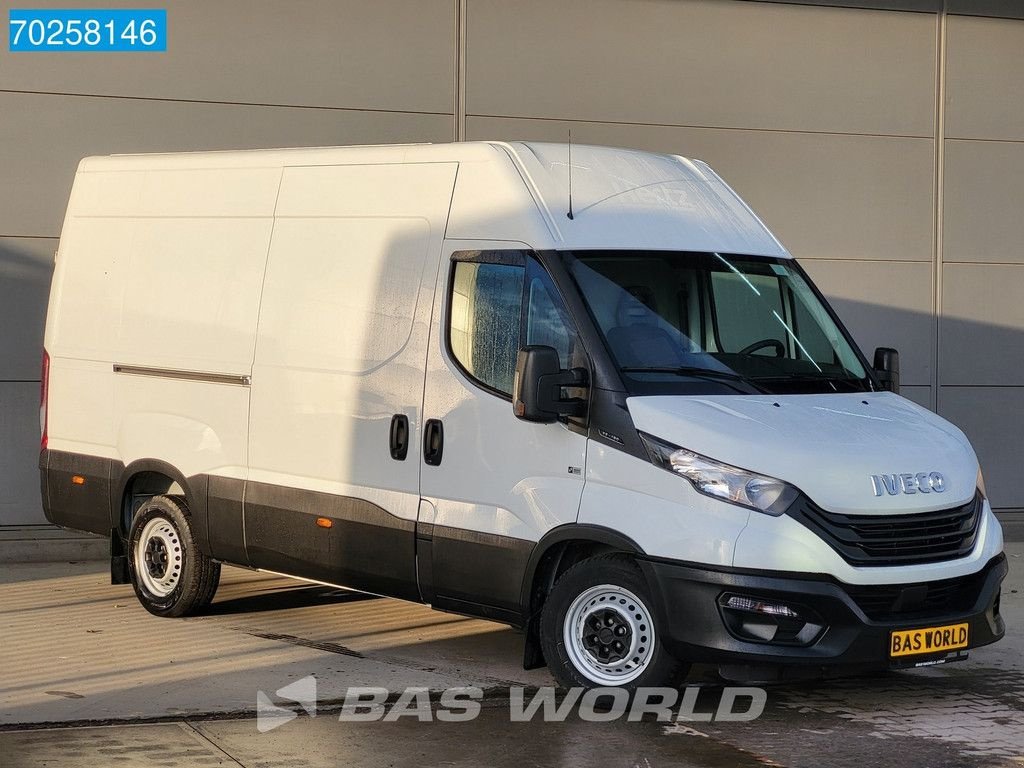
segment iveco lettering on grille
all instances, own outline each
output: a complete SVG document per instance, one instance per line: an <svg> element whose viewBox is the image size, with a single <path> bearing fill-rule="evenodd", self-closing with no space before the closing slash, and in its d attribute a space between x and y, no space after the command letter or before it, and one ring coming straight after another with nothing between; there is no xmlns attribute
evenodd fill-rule
<svg viewBox="0 0 1024 768"><path fill-rule="evenodd" d="M872 475L871 479L875 496L880 497L886 494L892 495L936 492L941 493L946 490L945 480L942 474L938 472L920 472L914 473Z"/></svg>

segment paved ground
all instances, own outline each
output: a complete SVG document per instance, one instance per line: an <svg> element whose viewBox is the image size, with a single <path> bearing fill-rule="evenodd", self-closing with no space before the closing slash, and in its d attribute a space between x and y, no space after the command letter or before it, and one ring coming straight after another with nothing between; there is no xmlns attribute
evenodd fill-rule
<svg viewBox="0 0 1024 768"><path fill-rule="evenodd" d="M364 766L480 765L785 766L997 766L1024 764L1024 544L1008 544L1012 574L1004 585L1003 611L1010 629L1004 642L974 651L967 662L924 670L824 682L770 686L766 714L750 723L586 723L574 718L564 723L512 723L509 718L508 685L550 686L546 671L525 672L520 668L521 636L502 626L439 613L420 607L228 568L211 615L183 620L156 619L140 608L129 587L110 586L102 564L0 565L0 765L250 766L337 765L343 762ZM408 717L394 723L339 723L335 703L349 686L385 686L390 690L475 685L487 691L481 716L471 723L419 722ZM259 690L268 693L315 674L321 708L316 719L303 715L268 733L259 733L252 717ZM710 670L697 670L692 682L703 687L702 702L720 694Z"/></svg>

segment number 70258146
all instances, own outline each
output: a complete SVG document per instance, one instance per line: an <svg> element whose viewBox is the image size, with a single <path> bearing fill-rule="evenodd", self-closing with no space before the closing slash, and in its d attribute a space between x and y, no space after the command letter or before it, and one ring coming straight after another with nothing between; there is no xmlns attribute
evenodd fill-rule
<svg viewBox="0 0 1024 768"><path fill-rule="evenodd" d="M143 51L160 52L167 50L167 13L162 9L126 10L81 9L65 10L47 10L11 9L9 13L9 48L10 52L57 51L80 52L139 52Z"/></svg>

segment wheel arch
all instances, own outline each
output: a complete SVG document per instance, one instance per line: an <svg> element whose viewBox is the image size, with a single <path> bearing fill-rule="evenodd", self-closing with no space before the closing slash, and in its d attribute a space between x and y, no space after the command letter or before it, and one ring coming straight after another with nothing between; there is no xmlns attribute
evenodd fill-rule
<svg viewBox="0 0 1024 768"><path fill-rule="evenodd" d="M521 596L522 623L526 630L523 666L527 669L540 668L545 663L540 650L538 630L538 618L544 599L557 579L567 568L583 559L597 554L616 552L633 555L644 555L642 548L629 537L611 528L589 524L569 523L555 528L546 533L533 549L524 575Z"/></svg>
<svg viewBox="0 0 1024 768"><path fill-rule="evenodd" d="M571 523L551 529L535 546L528 562L522 587L521 600L525 619L531 618L536 611L534 603L538 587L553 584L554 579L570 565L585 557L600 553L617 551L634 555L644 555L642 548L629 537L611 528L586 524Z"/></svg>
<svg viewBox="0 0 1024 768"><path fill-rule="evenodd" d="M122 470L119 478L112 485L111 508L116 530L126 541L131 522L138 505L138 500L160 495L178 495L184 498L196 540L201 550L208 554L206 512L207 490L207 479L205 475L187 477L170 463L159 459L144 458L133 461Z"/></svg>

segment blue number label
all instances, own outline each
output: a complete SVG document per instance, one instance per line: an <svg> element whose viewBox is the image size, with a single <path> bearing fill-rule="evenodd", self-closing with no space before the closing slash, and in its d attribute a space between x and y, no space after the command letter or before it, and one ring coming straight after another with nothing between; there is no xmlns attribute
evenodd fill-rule
<svg viewBox="0 0 1024 768"><path fill-rule="evenodd" d="M11 9L9 13L9 51L14 52L147 52L162 52L167 50L167 11L162 9L114 10L94 9L54 10L38 9Z"/></svg>

